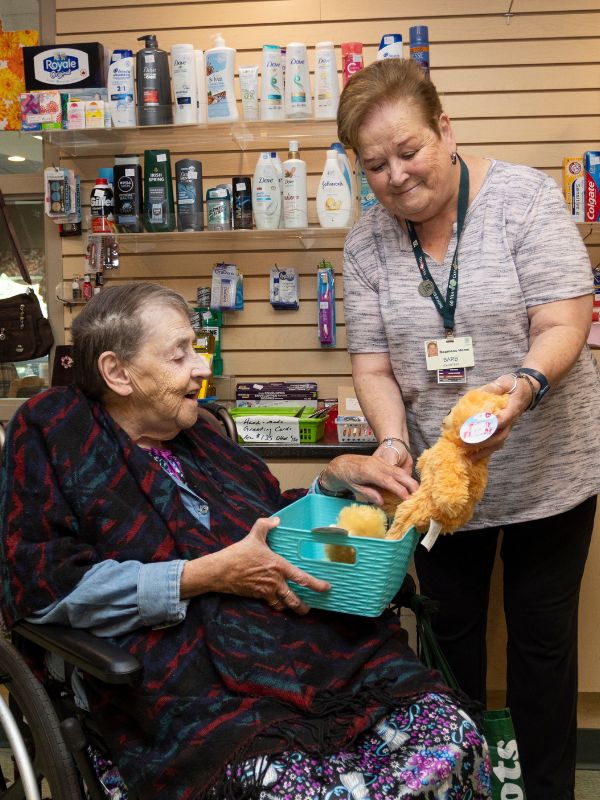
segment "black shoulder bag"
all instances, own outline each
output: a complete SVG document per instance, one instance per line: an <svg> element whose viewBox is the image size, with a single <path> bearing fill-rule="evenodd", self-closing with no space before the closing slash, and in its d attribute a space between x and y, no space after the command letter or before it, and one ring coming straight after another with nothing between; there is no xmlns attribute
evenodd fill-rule
<svg viewBox="0 0 600 800"><path fill-rule="evenodd" d="M12 223L7 214L4 198L0 189L0 214L4 220L22 278L29 286L26 292L4 299L0 299L0 362L16 362L38 358L48 354L54 342L54 339L49 321L43 316L23 255L20 249Z"/></svg>

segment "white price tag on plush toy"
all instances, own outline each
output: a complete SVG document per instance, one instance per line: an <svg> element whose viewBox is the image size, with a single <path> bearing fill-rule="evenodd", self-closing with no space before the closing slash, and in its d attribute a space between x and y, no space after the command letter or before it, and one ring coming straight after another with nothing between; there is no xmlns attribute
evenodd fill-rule
<svg viewBox="0 0 600 800"><path fill-rule="evenodd" d="M481 412L470 417L464 422L460 429L460 437L464 442L472 444L480 443L491 437L496 430L498 425L498 420L496 416L490 412Z"/></svg>

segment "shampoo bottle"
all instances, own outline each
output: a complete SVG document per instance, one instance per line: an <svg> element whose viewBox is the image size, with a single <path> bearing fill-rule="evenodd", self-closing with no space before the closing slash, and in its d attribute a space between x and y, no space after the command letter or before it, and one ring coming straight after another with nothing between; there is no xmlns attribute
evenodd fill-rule
<svg viewBox="0 0 600 800"><path fill-rule="evenodd" d="M136 126L133 54L132 50L114 50L111 55L107 79L107 86L108 100L113 127L131 127Z"/></svg>
<svg viewBox="0 0 600 800"><path fill-rule="evenodd" d="M299 229L308 227L308 215L306 169L306 164L299 156L297 141L293 140L289 142L288 158L283 163L283 212L284 228L293 229Z"/></svg>
<svg viewBox="0 0 600 800"><path fill-rule="evenodd" d="M321 226L329 228L343 228L350 224L352 209L350 192L340 164L336 150L328 150L326 162L317 192L317 212L319 220Z"/></svg>
<svg viewBox="0 0 600 800"><path fill-rule="evenodd" d="M205 52L207 85L208 111L208 122L218 122L237 121L239 116L236 103L234 81L236 49L227 47L221 34L215 34L213 38L215 46Z"/></svg>
<svg viewBox="0 0 600 800"><path fill-rule="evenodd" d="M284 106L284 84L281 48L276 45L263 45L263 57L261 79L260 120L281 120L285 119Z"/></svg>
<svg viewBox="0 0 600 800"><path fill-rule="evenodd" d="M336 63L334 46L332 41L318 42L316 48L315 83L315 118L332 119L336 118L340 92Z"/></svg>
<svg viewBox="0 0 600 800"><path fill-rule="evenodd" d="M173 231L175 227L175 219L172 178L170 162L170 152L166 150L144 150L144 220L146 229L151 232L160 232Z"/></svg>
<svg viewBox="0 0 600 800"><path fill-rule="evenodd" d="M158 49L156 35L146 35L138 38L138 41L144 41L146 46L136 53L136 66L138 117L140 125L150 125L171 124L173 120L168 59L167 52Z"/></svg>
<svg viewBox="0 0 600 800"><path fill-rule="evenodd" d="M171 68L174 98L175 102L174 117L175 124L195 124L197 120L197 92L194 47L190 44L174 44L171 49Z"/></svg>
<svg viewBox="0 0 600 800"><path fill-rule="evenodd" d="M281 206L281 192L278 172L270 152L261 152L255 170L252 183L252 200L255 223L258 229L276 229L280 226Z"/></svg>
<svg viewBox="0 0 600 800"><path fill-rule="evenodd" d="M175 163L177 206L177 227L179 231L196 231L203 230L204 226L202 171L202 162L191 159L181 159Z"/></svg>
<svg viewBox="0 0 600 800"><path fill-rule="evenodd" d="M312 102L306 45L296 42L287 44L285 64L285 114L287 118L306 118L312 115Z"/></svg>

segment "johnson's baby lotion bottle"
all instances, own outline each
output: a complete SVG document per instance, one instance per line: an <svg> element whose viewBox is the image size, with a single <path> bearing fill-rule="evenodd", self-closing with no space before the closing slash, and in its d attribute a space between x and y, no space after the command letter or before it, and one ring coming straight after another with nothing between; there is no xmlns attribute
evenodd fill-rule
<svg viewBox="0 0 600 800"><path fill-rule="evenodd" d="M350 191L338 158L337 150L332 149L327 151L327 158L317 193L317 213L320 225L329 228L343 228L350 224L352 213L352 200Z"/></svg>

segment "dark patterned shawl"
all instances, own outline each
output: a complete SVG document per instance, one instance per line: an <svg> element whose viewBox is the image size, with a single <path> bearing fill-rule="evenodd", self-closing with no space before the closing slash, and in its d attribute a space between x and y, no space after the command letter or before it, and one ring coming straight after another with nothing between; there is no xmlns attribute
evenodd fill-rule
<svg viewBox="0 0 600 800"><path fill-rule="evenodd" d="M191 599L184 622L157 630L145 628L113 639L141 660L145 673L140 688L98 687L88 678L93 714L114 753L126 782L144 798L160 800L190 800L204 797L216 787L216 796L242 797L224 777L224 765L255 755L277 753L291 746L315 752L332 751L349 743L401 698L432 689L442 689L438 674L426 671L407 647L405 634L393 614L371 619L314 610L304 617L274 611L263 601L213 593ZM281 493L276 480L262 461L201 422L180 434L170 444L182 463L187 483L211 505L211 530L201 527L184 507L176 485L146 452L135 445L98 403L90 401L75 389L51 389L25 402L11 423L4 456L1 493L3 612L9 624L69 593L92 565L106 558L150 562L201 557L241 539L259 516L269 515L302 493Z"/></svg>

